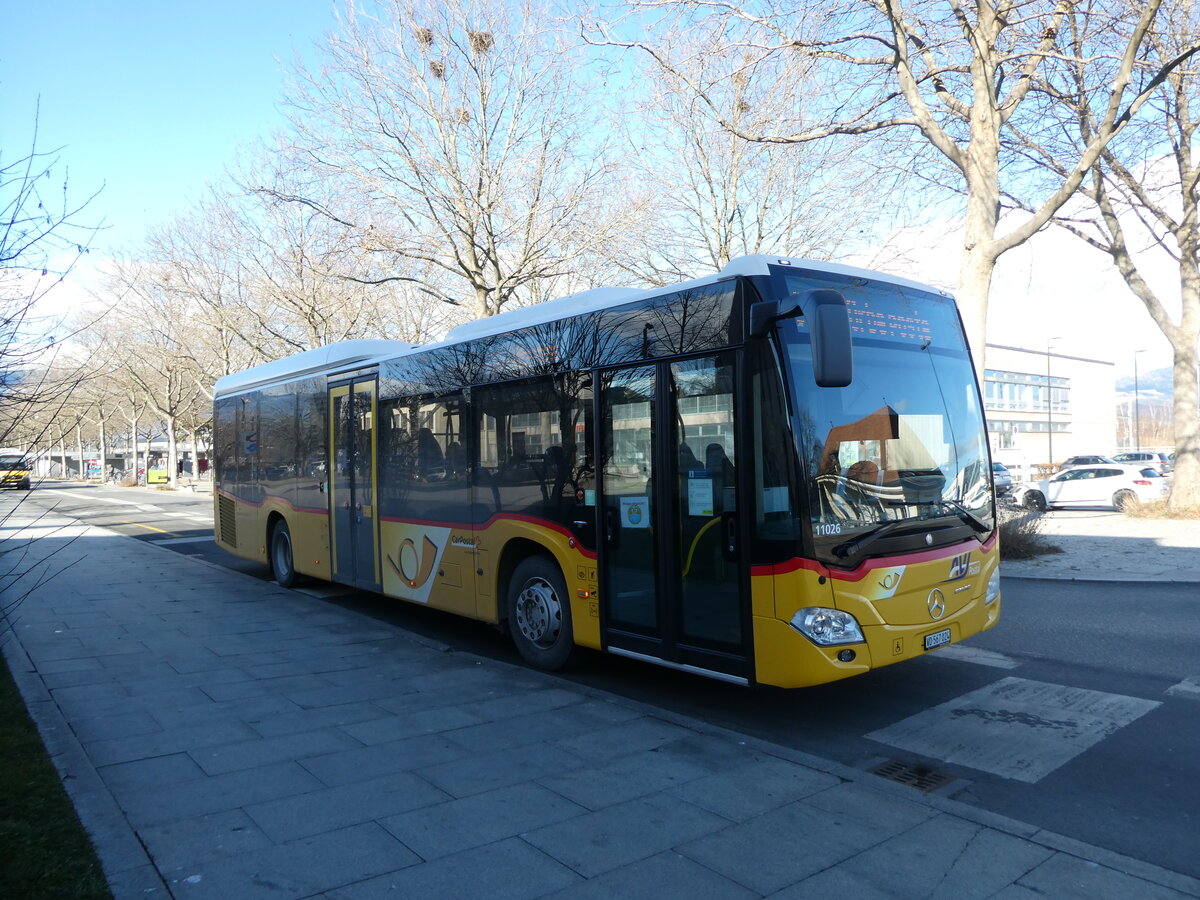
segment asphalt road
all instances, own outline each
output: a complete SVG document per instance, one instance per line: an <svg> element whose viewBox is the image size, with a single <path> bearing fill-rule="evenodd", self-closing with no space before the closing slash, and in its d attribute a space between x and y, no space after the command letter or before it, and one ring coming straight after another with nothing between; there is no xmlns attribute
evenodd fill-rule
<svg viewBox="0 0 1200 900"><path fill-rule="evenodd" d="M956 799L1199 878L1196 835L1200 832L1200 715L1200 623L1197 586L1004 579L1002 623L993 631L911 662L838 683L797 691L741 688L590 652L563 677L864 769L887 764ZM35 497L89 522L268 580L268 567L230 557L212 543L212 496L113 488L46 488ZM306 590L466 651L521 664L508 639L489 626L367 594L311 583Z"/></svg>

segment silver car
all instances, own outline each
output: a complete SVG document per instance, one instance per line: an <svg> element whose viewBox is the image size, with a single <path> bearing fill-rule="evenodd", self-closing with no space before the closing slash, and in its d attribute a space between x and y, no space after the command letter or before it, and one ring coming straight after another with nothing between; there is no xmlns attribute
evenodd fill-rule
<svg viewBox="0 0 1200 900"><path fill-rule="evenodd" d="M992 462L992 473L994 489L996 497L1003 497L1008 495L1012 491L1014 483L1012 476L1006 467L1002 464L997 462Z"/></svg>
<svg viewBox="0 0 1200 900"><path fill-rule="evenodd" d="M1160 452L1135 451L1119 454L1114 457L1115 461L1127 465L1135 465L1143 467L1151 467L1157 470L1161 475L1167 475L1173 471L1173 461L1169 454Z"/></svg>

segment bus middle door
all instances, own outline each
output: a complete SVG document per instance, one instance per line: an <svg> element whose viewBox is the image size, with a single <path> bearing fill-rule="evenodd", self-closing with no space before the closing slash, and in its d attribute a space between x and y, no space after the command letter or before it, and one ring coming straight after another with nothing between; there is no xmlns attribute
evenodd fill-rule
<svg viewBox="0 0 1200 900"><path fill-rule="evenodd" d="M378 550L377 480L376 455L377 381L371 376L329 387L330 434L329 439L329 499L331 514L331 575L333 581L371 590L380 590L380 566Z"/></svg>

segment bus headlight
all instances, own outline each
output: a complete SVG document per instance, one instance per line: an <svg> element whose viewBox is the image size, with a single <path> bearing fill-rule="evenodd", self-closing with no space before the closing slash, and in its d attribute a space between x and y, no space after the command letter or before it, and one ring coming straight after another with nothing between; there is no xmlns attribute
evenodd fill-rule
<svg viewBox="0 0 1200 900"><path fill-rule="evenodd" d="M798 610L793 616L790 623L794 628L817 645L828 646L864 642L865 638L857 621L851 614L831 608L811 607Z"/></svg>
<svg viewBox="0 0 1200 900"><path fill-rule="evenodd" d="M988 581L985 597L985 605L989 605L997 599L1000 593L1000 570L998 564L992 571Z"/></svg>

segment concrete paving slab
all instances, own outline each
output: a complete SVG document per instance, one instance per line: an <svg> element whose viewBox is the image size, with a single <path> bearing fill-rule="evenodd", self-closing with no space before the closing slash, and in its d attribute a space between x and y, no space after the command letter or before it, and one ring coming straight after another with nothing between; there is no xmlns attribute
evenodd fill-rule
<svg viewBox="0 0 1200 900"><path fill-rule="evenodd" d="M773 757L757 756L727 771L698 778L669 790L670 794L735 822L743 822L796 800L811 796L841 783L836 776L802 767Z"/></svg>
<svg viewBox="0 0 1200 900"><path fill-rule="evenodd" d="M410 810L435 805L448 799L446 794L411 773L403 772L397 774L281 798L276 800L246 806L245 811L264 832L277 842L282 843L350 826L382 819Z"/></svg>
<svg viewBox="0 0 1200 900"><path fill-rule="evenodd" d="M677 847L682 854L733 881L762 895L771 894L854 857L896 833L872 823L865 824L853 818L824 810L803 801L797 801L765 813L752 819ZM798 835L812 836L809 840L797 840Z"/></svg>
<svg viewBox="0 0 1200 900"><path fill-rule="evenodd" d="M555 792L534 783L526 782L484 793L432 805L381 820L381 824L406 845L428 861L517 836L526 831L574 818L585 811L583 807L571 802Z"/></svg>
<svg viewBox="0 0 1200 900"><path fill-rule="evenodd" d="M578 875L520 840L510 839L481 848L408 868L346 887L329 891L330 900L394 900L399 897L485 897L491 900L532 900L580 880Z"/></svg>
<svg viewBox="0 0 1200 900"><path fill-rule="evenodd" d="M454 766L454 762L444 762L463 759L469 755L467 751L442 735L424 735L417 737L311 757L302 761L303 767L328 786L348 784L380 776L417 770L427 780L434 780L425 775L424 768L436 764ZM433 781L437 786L446 789L443 785Z"/></svg>
<svg viewBox="0 0 1200 900"><path fill-rule="evenodd" d="M576 872L589 878L644 859L705 835L722 834L730 823L721 817L665 794L656 794L620 803L523 834L525 840Z"/></svg>
<svg viewBox="0 0 1200 900"><path fill-rule="evenodd" d="M951 816L939 815L922 822L888 840L874 846L848 861L825 870L775 895L778 900L818 896L846 896L884 898L905 897L943 898L947 900L967 900L989 898L1021 878L1054 855L1053 851L1012 836L993 831Z"/></svg>
<svg viewBox="0 0 1200 900"><path fill-rule="evenodd" d="M242 900L296 900L416 864L420 859L377 825L369 823L292 842L222 857L215 861L195 862L166 871L165 879L174 897L180 900L228 900L233 897Z"/></svg>
<svg viewBox="0 0 1200 900"><path fill-rule="evenodd" d="M666 851L580 883L548 896L554 900L606 900L617 897L627 900L696 900L700 898L720 898L728 900L760 896L673 851Z"/></svg>

